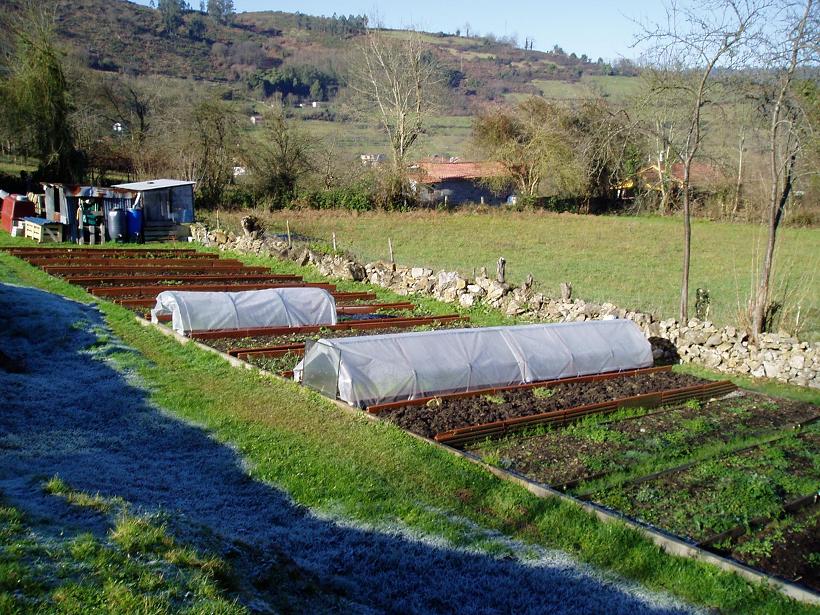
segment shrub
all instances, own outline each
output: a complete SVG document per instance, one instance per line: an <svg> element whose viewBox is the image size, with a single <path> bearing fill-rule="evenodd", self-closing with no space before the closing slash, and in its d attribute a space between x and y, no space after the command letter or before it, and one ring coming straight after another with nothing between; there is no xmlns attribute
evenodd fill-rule
<svg viewBox="0 0 820 615"><path fill-rule="evenodd" d="M370 191L361 186L351 186L321 190L313 190L303 191L294 202L296 206L314 209L344 209L354 211L366 211L375 209Z"/></svg>

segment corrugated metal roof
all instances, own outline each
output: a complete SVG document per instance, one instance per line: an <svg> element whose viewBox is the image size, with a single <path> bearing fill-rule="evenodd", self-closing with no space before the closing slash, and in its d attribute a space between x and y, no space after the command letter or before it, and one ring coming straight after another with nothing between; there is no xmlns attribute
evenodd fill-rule
<svg viewBox="0 0 820 615"><path fill-rule="evenodd" d="M168 179L158 179L146 181L115 185L114 188L138 192L142 192L160 189L170 188L187 185L194 185L196 182Z"/></svg>

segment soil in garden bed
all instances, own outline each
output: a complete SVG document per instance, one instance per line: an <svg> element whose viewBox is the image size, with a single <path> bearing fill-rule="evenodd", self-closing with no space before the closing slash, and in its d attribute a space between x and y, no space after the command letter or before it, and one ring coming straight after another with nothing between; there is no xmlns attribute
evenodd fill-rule
<svg viewBox="0 0 820 615"><path fill-rule="evenodd" d="M714 550L749 565L820 592L820 505L815 504L782 519L777 520L755 532L745 534L723 548Z"/></svg>
<svg viewBox="0 0 820 615"><path fill-rule="evenodd" d="M405 406L385 411L379 414L405 429L427 437L432 437L441 432L462 427L555 411L658 391L702 384L708 382L690 375L670 372L655 372L636 376L628 376L590 382L560 384L548 389L534 389L503 391L496 394L457 399L443 399L440 404L430 404L426 406Z"/></svg>
<svg viewBox="0 0 820 615"><path fill-rule="evenodd" d="M735 454L706 460L683 470L666 474L649 481L609 487L595 494L594 500L640 520L697 542L758 518L774 519L782 515L785 503L816 492L820 481L820 425L814 424L800 433Z"/></svg>
<svg viewBox="0 0 820 615"><path fill-rule="evenodd" d="M200 341L221 351L226 352L231 349L238 348L262 348L287 344L302 343L310 339L316 340L322 338L336 338L385 334L402 333L414 331L426 331L450 328L466 328L470 324L465 322L449 322L436 325L421 325L411 328L388 327L375 329L352 329L332 330L311 334L297 333L272 336L256 336L240 338L224 338L204 339Z"/></svg>
<svg viewBox="0 0 820 615"><path fill-rule="evenodd" d="M820 408L807 403L778 400L755 394L736 395L704 404L691 401L679 406L652 411L620 420L607 416L590 417L581 422L534 435L510 436L505 439L476 445L471 449L487 461L518 472L542 483L558 485L611 473L643 474L682 463L700 450L776 432L781 429L819 417Z"/></svg>

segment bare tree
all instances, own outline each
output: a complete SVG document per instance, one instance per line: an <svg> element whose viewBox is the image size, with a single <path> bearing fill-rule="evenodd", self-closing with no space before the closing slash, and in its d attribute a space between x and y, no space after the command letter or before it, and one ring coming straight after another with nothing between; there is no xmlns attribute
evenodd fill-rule
<svg viewBox="0 0 820 615"><path fill-rule="evenodd" d="M479 114L473 121L473 139L476 146L485 157L501 162L521 197L536 197L544 189L560 193L569 183L576 192L581 190L579 178L581 174L572 145L567 124L568 110L559 104L537 97L532 97L521 101L515 108L500 108Z"/></svg>
<svg viewBox="0 0 820 615"><path fill-rule="evenodd" d="M750 301L750 311L752 334L756 336L764 331L769 307L771 281L777 235L794 183L798 159L806 126L805 117L797 99L793 95L792 88L797 70L801 65L816 62L818 53L818 16L817 5L812 0L789 3L779 14L784 23L785 34L780 41L770 41L766 47L769 53L762 59L775 77L768 88L764 88L762 107L768 116L768 161L769 171L766 216L768 228L767 243L757 286Z"/></svg>
<svg viewBox="0 0 820 615"><path fill-rule="evenodd" d="M392 158L392 185L394 196L398 196L404 188L404 176L408 152L422 134L433 104L433 89L438 82L438 72L434 56L423 43L417 32L411 32L399 38L392 37L377 29L368 29L359 47L358 60L351 69L349 85L361 103L365 112L376 111L382 128L389 140Z"/></svg>
<svg viewBox="0 0 820 615"><path fill-rule="evenodd" d="M682 164L683 170L680 187L682 194L684 243L679 315L681 321L688 321L689 278L691 251L691 175L692 163L699 151L703 140L703 109L714 101L711 97L715 71L720 67L730 68L742 65L748 54L747 43L754 38L768 3L764 0L702 0L684 8L673 3L667 9L667 24L646 26L637 44L650 44L646 56L655 71L654 89L656 94L674 92L674 103L688 107L689 111L679 133L678 143L669 143L676 157Z"/></svg>

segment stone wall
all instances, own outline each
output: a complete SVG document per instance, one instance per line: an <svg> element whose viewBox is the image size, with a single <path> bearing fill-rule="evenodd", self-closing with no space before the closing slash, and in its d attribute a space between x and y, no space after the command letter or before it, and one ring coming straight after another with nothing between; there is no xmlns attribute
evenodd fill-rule
<svg viewBox="0 0 820 615"><path fill-rule="evenodd" d="M660 320L652 314L625 309L609 303L592 303L577 299L551 298L537 291L532 280L520 286L502 283L482 272L472 280L455 272L437 271L420 267L398 267L383 261L363 263L346 254L322 254L311 250L308 244L294 243L291 248L286 241L265 235L263 230L246 231L242 236L220 231L209 231L199 224L191 228L195 241L222 249L292 260L303 266L313 264L321 274L331 278L368 282L402 295L427 295L446 303L456 304L467 308L483 303L508 315L532 321L562 322L609 318L625 318L635 321L652 343L656 359L697 363L721 372L772 378L797 385L820 388L820 343L810 344L785 335L768 333L761 336L756 345L744 331L733 326L717 327L712 322L693 319L683 324L674 319Z"/></svg>

